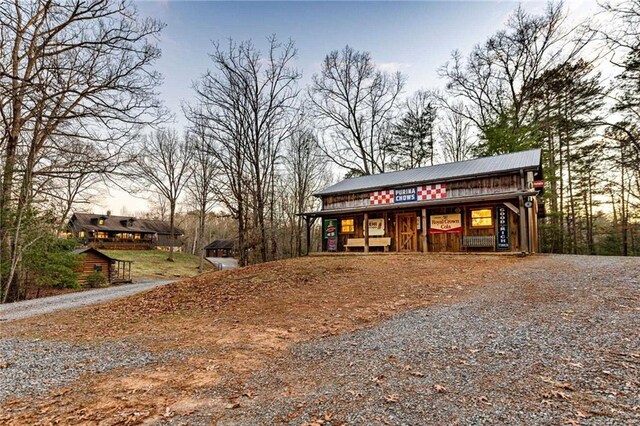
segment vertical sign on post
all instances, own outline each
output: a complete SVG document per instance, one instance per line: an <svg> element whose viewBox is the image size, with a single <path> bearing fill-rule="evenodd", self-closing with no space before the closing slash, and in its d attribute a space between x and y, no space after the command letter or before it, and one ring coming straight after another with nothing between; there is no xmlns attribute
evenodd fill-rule
<svg viewBox="0 0 640 426"><path fill-rule="evenodd" d="M510 244L509 221L509 212L506 206L497 206L496 211L497 239L497 250L509 250Z"/></svg>
<svg viewBox="0 0 640 426"><path fill-rule="evenodd" d="M333 252L337 251L337 219L324 219L323 227L324 231L324 237L327 241L327 251Z"/></svg>

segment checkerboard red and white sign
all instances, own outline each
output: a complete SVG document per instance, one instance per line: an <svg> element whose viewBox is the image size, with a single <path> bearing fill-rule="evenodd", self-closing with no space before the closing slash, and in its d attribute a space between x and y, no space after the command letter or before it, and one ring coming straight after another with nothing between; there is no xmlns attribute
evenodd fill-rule
<svg viewBox="0 0 640 426"><path fill-rule="evenodd" d="M382 191L376 191L370 194L370 205L378 205L394 203L394 190L386 190Z"/></svg>
<svg viewBox="0 0 640 426"><path fill-rule="evenodd" d="M425 200L433 200L446 198L447 193L446 190L446 184L434 184L432 185L426 185L418 187L417 199L422 201Z"/></svg>

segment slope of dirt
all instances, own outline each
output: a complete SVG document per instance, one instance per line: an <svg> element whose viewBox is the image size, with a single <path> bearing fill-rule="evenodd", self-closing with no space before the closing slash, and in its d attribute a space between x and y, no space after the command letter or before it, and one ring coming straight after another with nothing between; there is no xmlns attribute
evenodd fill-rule
<svg viewBox="0 0 640 426"><path fill-rule="evenodd" d="M201 410L224 410L231 399L199 398L201 392L219 383L221 377L241 381L244 376L258 369L295 342L341 333L374 324L396 313L435 303L450 303L464 296L473 285L491 280L497 271L530 260L507 257L477 256L408 256L312 257L263 264L232 271L210 273L114 302L30 319L0 326L1 335L17 338L59 340L91 344L113 341L124 341L138 345L143 352L192 351L193 356L165 361L145 368L121 369L108 373L84 377L74 385L30 398L10 400L0 408L0 420L17 423L99 421L109 424L156 419L166 415Z"/></svg>

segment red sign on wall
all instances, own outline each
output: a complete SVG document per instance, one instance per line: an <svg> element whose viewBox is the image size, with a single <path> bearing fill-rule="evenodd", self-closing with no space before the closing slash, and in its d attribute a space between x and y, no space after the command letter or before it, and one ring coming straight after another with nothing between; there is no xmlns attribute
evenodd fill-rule
<svg viewBox="0 0 640 426"><path fill-rule="evenodd" d="M456 213L454 214L434 215L430 216L430 226L429 233L433 234L442 233L455 233L462 232L462 225L461 214Z"/></svg>

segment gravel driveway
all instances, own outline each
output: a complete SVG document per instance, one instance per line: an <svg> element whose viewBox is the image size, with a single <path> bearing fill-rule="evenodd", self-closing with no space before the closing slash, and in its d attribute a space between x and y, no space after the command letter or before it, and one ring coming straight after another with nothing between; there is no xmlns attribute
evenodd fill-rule
<svg viewBox="0 0 640 426"><path fill-rule="evenodd" d="M105 302L139 293L156 287L174 282L174 280L152 280L140 283L115 286L99 289L90 290L49 297L30 300L8 304L0 305L0 321L11 321L65 309L69 309L76 308L97 303Z"/></svg>
<svg viewBox="0 0 640 426"><path fill-rule="evenodd" d="M640 259L572 257L567 255L554 263L543 257L507 273L504 281L481 287L467 300L447 306L436 306L399 315L375 327L350 334L322 339L296 346L285 356L241 386L228 382L212 391L211 397L237 395L238 408L226 412L217 422L230 425L273 424L310 425L375 424L406 425L433 424L640 424ZM174 419L175 425L186 419Z"/></svg>

